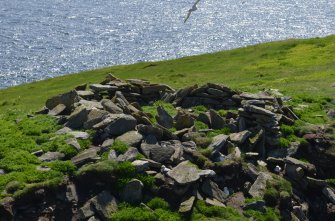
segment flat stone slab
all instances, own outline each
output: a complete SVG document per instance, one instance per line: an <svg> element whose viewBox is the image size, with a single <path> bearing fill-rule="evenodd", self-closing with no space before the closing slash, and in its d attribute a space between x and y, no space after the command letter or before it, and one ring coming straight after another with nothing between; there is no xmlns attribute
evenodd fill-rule
<svg viewBox="0 0 335 221"><path fill-rule="evenodd" d="M266 181L272 179L271 175L270 175L266 173L261 172L258 176L256 180L251 187L249 191L249 194L253 197L258 197L263 198L265 192L266 186Z"/></svg>
<svg viewBox="0 0 335 221"><path fill-rule="evenodd" d="M200 179L199 172L197 166L193 165L192 163L188 161L184 161L179 164L167 173L168 175L178 183L182 185L183 185L195 182Z"/></svg>
<svg viewBox="0 0 335 221"><path fill-rule="evenodd" d="M49 162L58 160L62 160L65 156L65 154L58 152L48 152L39 157L40 160L45 162Z"/></svg>

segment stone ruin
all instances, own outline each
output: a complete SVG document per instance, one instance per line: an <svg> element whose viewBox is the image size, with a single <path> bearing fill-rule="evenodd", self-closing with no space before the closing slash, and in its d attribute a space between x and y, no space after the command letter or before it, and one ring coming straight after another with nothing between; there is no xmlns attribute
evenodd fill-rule
<svg viewBox="0 0 335 221"><path fill-rule="evenodd" d="M86 85L80 85L72 91L48 99L45 108L37 113L48 114L57 118L58 122L65 126L56 134L69 134L74 136L66 141L78 150L78 154L70 160L78 167L97 162L103 152L108 152L108 159L118 162L130 161L135 166L138 172L155 177L155 188L148 191L143 189L143 183L136 179L132 180L125 186L123 191L114 196L106 189L92 198L78 197L77 189L91 180L76 184L69 181L66 192L67 199L77 210L72 215L78 220L108 220L108 208L117 211L117 202L141 203L145 195L162 197L172 205L181 213L189 213L197 199L205 200L206 204L224 207L228 205L240 210L251 208L260 211L265 211L265 204L263 200L244 205L244 197L252 197L263 198L267 183L276 173L285 177L295 183L305 191L316 190L323 196L316 200L322 205L332 205L334 210L335 198L334 189L327 185L324 180L318 179L316 168L313 164L307 163L294 158L299 144L293 144L288 148L279 148L279 140L281 135L280 124L293 125L298 118L289 106L284 105L285 97L275 96L270 91L253 94L234 90L220 84L208 83L202 86L195 85L177 90L162 84L153 84L144 80L132 79L124 81L109 74L102 83L89 85L89 91ZM293 219L308 220L308 205L312 204L296 191L288 204L280 208ZM172 116L161 106L157 107L156 123L153 123L151 114L143 111L141 106L150 105L159 100L173 104L177 111L176 116ZM194 138L205 137L209 132L229 127L230 134L217 134L208 144L209 153L205 156L201 153L199 145ZM89 135L82 130L96 130L92 147L82 151L77 139L88 139ZM42 161L62 160L65 156L58 152L36 153ZM109 148L117 139L130 146L126 153L118 155L116 151ZM208 110L197 115L194 110L194 106L204 105ZM197 130L194 125L197 120L206 124L208 129ZM222 116L217 112L221 109L226 109L226 115ZM138 154L142 154L145 158L137 159ZM259 166L269 170L259 170Z"/></svg>

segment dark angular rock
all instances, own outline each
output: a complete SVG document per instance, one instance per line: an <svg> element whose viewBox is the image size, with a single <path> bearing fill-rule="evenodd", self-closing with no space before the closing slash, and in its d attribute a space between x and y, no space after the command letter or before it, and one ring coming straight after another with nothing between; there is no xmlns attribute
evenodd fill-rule
<svg viewBox="0 0 335 221"><path fill-rule="evenodd" d="M94 161L98 160L98 154L99 148L95 147L92 147L80 153L71 159L71 160L76 166L80 166L90 162L96 162Z"/></svg>
<svg viewBox="0 0 335 221"><path fill-rule="evenodd" d="M110 100L104 99L101 102L101 103L104 108L104 109L113 114L122 114L123 112L123 110Z"/></svg>
<svg viewBox="0 0 335 221"><path fill-rule="evenodd" d="M220 129L224 128L225 124L225 122L223 118L215 111L214 110L210 110L209 112L210 116L211 128L214 129Z"/></svg>
<svg viewBox="0 0 335 221"><path fill-rule="evenodd" d="M185 128L189 128L193 126L194 124L194 120L190 114L191 113L189 113L185 111L178 111L177 115L175 117L175 126L177 130L180 130Z"/></svg>
<svg viewBox="0 0 335 221"><path fill-rule="evenodd" d="M55 96L51 98L46 101L46 107L50 110L54 109L57 105L62 104L66 106L65 112L69 112L72 110L74 103L75 103L79 101L79 98L76 92L76 91L73 90L73 91Z"/></svg>
<svg viewBox="0 0 335 221"><path fill-rule="evenodd" d="M220 189L216 183L208 179L204 181L201 186L201 190L207 198L215 199L222 203L226 201L225 200L227 197L227 195Z"/></svg>
<svg viewBox="0 0 335 221"><path fill-rule="evenodd" d="M142 193L144 185L143 184L140 180L134 179L132 179L125 187L121 194L121 198L125 201L132 204L137 204L141 202L142 201L143 193Z"/></svg>
<svg viewBox="0 0 335 221"><path fill-rule="evenodd" d="M105 129L106 132L112 136L117 136L121 135L126 132L130 131L134 129L137 123L135 118L130 115L120 115L109 124Z"/></svg>
<svg viewBox="0 0 335 221"><path fill-rule="evenodd" d="M63 104L59 104L47 113L49 114L47 115L55 116L60 115L64 110L65 112L66 107L67 106Z"/></svg>
<svg viewBox="0 0 335 221"><path fill-rule="evenodd" d="M156 119L158 123L159 124L164 127L168 129L172 128L173 126L173 119L162 106L158 106L160 107L157 107L157 111L158 115L157 114Z"/></svg>

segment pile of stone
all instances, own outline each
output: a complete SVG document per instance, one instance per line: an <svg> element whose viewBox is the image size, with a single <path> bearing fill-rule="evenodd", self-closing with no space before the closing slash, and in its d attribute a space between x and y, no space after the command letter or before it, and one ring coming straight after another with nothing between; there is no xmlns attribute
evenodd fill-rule
<svg viewBox="0 0 335 221"><path fill-rule="evenodd" d="M162 98L163 101L172 103L176 106L180 106L184 108L194 107L195 106L202 105L216 109L229 109L237 107L239 100L235 98L237 92L223 85L219 84L208 83L200 87L197 85L190 86L182 89L177 90L175 93L166 93Z"/></svg>
<svg viewBox="0 0 335 221"><path fill-rule="evenodd" d="M301 162L288 153L280 157L268 154L274 149L278 149L278 140L281 136L280 127L282 123L293 124L297 117L290 108L284 106L281 98L264 92L253 94L235 91L223 85L209 83L200 87L196 85L175 91L166 85L152 84L147 81L134 79L125 81L118 79L112 75L108 75L107 79L100 84L91 84L88 91L85 85L79 86L73 91L50 98L46 103L46 107L42 112L56 117L64 127L56 133L73 135L66 142L77 149L78 154L70 160L79 168L99 161L102 153L108 152L108 160L119 162L129 161L136 169L138 173L153 176L156 184L150 189L146 189L140 180L134 179L127 183L121 192L113 193L108 189L103 189L92 197L90 190L85 190L87 195L81 197L76 189L90 186L85 183L96 180L91 177L84 181L70 181L66 183L66 196L63 200L70 202L74 209L71 216L79 220L107 220L110 215L118 210L118 202L141 204L144 198L156 196L162 197L181 213L191 213L196 200L204 200L207 204L224 207L229 204L239 210L253 209L265 212L265 203L262 199L255 203L245 204L244 197L264 197L268 181L273 179L274 173L264 172L266 168L275 173L284 175L301 186L307 191L316 190L323 193L325 202L335 204L334 190L322 180L317 179L318 175L314 165ZM151 113L145 113L140 106L149 104L157 100L161 100L172 103L176 108L177 116L172 116L161 106L157 107L156 123L152 122ZM304 220L306 210L299 209L306 200L293 198L295 210L291 203L281 207L293 219ZM64 159L64 154L53 152L36 152L35 155L45 162ZM89 139L89 135L82 130L92 129L96 131L92 147L82 151L78 139ZM124 154L110 148L116 140L130 146ZM230 134L220 134L206 141L209 132L229 127ZM200 105L206 106L209 110L196 115L192 107ZM206 124L209 129L198 130L195 126L196 120ZM215 109L227 109L236 111L229 111L222 117ZM112 182L101 179L92 185L99 188L102 182ZM204 139L207 154L202 154ZM242 153L244 153L246 164L242 164ZM170 128L177 128L174 133Z"/></svg>

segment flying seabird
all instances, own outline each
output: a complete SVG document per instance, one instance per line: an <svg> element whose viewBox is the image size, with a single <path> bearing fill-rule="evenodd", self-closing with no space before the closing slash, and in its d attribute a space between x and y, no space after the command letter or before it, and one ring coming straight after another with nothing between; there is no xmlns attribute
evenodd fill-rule
<svg viewBox="0 0 335 221"><path fill-rule="evenodd" d="M196 0L196 1L193 5L191 9L189 9L188 13L184 21L185 24L186 22L189 18L192 12L196 11L197 9L196 5L200 2L200 0Z"/></svg>

